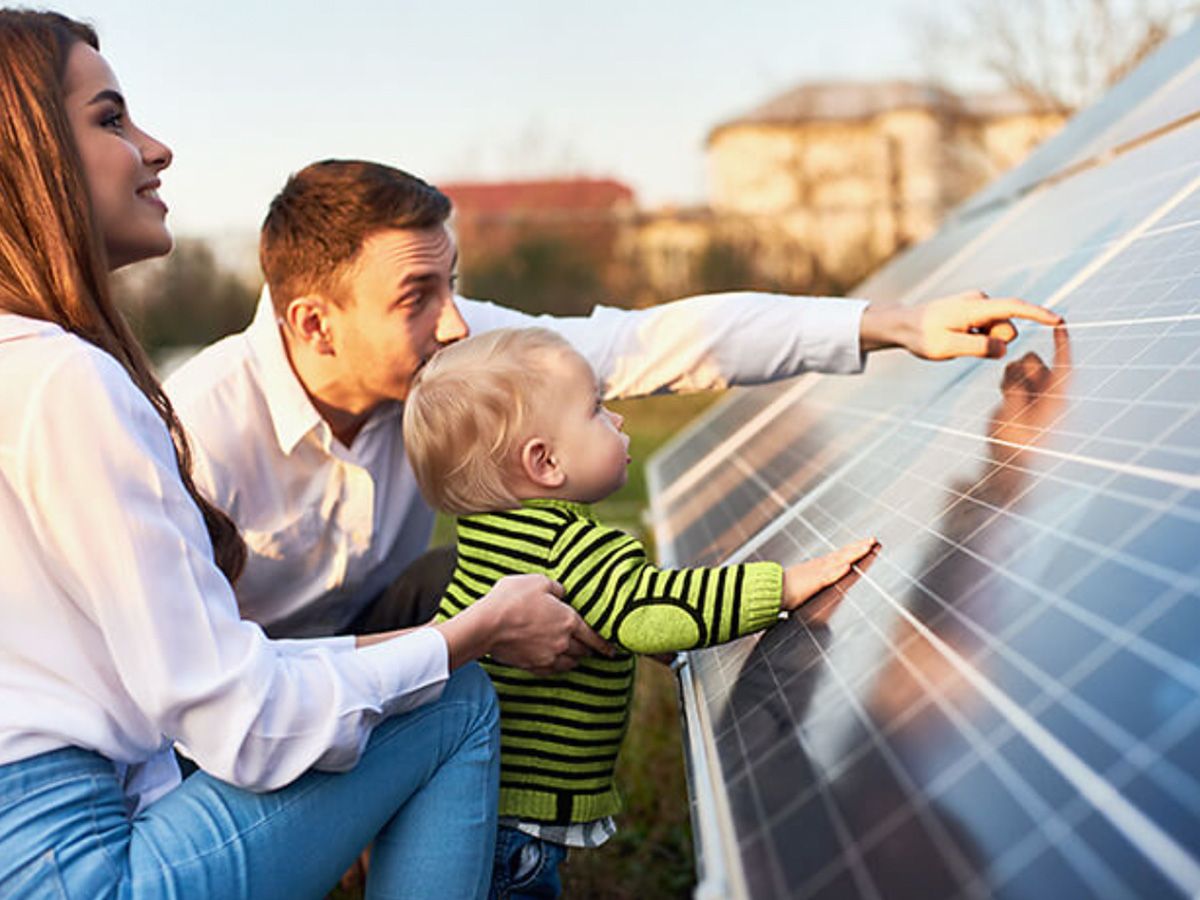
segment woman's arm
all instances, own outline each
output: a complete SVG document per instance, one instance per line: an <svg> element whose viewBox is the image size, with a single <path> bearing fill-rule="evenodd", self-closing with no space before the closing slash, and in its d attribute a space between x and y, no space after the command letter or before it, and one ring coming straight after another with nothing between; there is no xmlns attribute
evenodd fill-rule
<svg viewBox="0 0 1200 900"><path fill-rule="evenodd" d="M112 358L80 342L78 349L57 360L31 389L30 410L18 443L17 484L47 567L88 624L102 635L114 680L105 690L128 698L149 725L166 737L182 742L201 766L218 777L251 789L269 789L286 784L313 765L342 770L354 764L374 725L384 716L437 697L448 674L448 645L439 633L425 629L375 647L353 650L331 642L275 644L254 624L240 619L231 588L212 560L210 543L201 516L181 483L168 433L153 409Z"/></svg>
<svg viewBox="0 0 1200 900"><path fill-rule="evenodd" d="M562 602L563 590L558 583L539 575L523 575L501 578L487 595L453 618L424 627L436 630L446 641L451 669L487 655L502 662L543 675L566 671L574 667L580 657L592 652L610 656L613 648L595 633L571 607ZM377 644L420 629L411 628L357 638L359 647Z"/></svg>

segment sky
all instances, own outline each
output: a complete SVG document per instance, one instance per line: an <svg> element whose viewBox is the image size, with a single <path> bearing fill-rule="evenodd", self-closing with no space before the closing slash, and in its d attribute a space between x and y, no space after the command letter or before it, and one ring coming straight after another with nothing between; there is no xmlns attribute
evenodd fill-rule
<svg viewBox="0 0 1200 900"><path fill-rule="evenodd" d="M804 81L922 77L912 22L935 7L936 0L746 0L610 0L606 4L579 0L399 0L395 2L211 0L204 2L109 0L88 3L71 0L53 8L94 23L138 124L173 147L175 162L162 178L172 226L177 235L216 237L254 233L272 196L290 173L322 157L355 157L385 161L437 183L557 174L615 177L632 186L643 207L703 202L705 194L704 138L713 127Z"/></svg>

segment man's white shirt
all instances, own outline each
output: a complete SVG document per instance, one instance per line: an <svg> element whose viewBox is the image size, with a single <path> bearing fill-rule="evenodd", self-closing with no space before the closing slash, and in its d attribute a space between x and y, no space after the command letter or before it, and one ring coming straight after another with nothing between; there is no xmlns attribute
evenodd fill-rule
<svg viewBox="0 0 1200 900"><path fill-rule="evenodd" d="M428 546L435 514L420 495L403 449L400 403L379 407L348 448L340 443L316 410L292 369L268 294L264 288L252 325L204 350L174 373L165 386L191 438L198 487L236 521L246 540L250 555L236 592L243 615L264 625L273 636L300 637L332 635L344 628ZM700 296L638 311L599 307L587 318L534 317L490 303L459 298L455 301L473 334L500 327L543 326L561 333L592 363L609 399L666 392L700 390L766 382L811 370L849 374L863 368L858 333L865 301L745 293Z"/></svg>

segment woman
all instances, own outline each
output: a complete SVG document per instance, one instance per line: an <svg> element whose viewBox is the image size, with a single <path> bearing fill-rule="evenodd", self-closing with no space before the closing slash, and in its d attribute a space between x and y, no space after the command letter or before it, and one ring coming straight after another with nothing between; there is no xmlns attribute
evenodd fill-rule
<svg viewBox="0 0 1200 900"><path fill-rule="evenodd" d="M231 587L245 550L230 520L196 493L180 424L109 295L108 270L170 251L171 241L157 187L172 153L134 125L92 29L55 14L0 10L0 400L0 610L0 897L72 896L302 897L323 895L367 843L375 841L368 896L482 895L490 870L496 798L496 710L492 690L472 660L488 652L537 671L564 669L593 641L547 580L509 580L472 615L406 634L277 643L238 616ZM178 742L203 770L181 783L171 746Z"/></svg>

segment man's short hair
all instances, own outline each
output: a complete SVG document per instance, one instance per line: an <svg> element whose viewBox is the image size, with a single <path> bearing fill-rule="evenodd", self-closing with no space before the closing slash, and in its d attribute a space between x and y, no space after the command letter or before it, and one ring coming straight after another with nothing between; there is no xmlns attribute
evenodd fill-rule
<svg viewBox="0 0 1200 900"><path fill-rule="evenodd" d="M493 330L451 345L437 352L418 373L404 406L403 431L406 451L420 489L432 506L444 512L460 515L515 508L520 503L511 490L512 479L519 473L521 444L531 436L535 412L558 388L547 364L564 354L578 354L564 338L544 328Z"/></svg>
<svg viewBox="0 0 1200 900"><path fill-rule="evenodd" d="M311 164L293 175L272 201L260 233L260 263L277 312L281 316L293 299L317 292L342 307L350 300L343 290L342 277L370 235L387 229L426 229L443 225L451 213L451 202L441 191L415 176L384 164L351 160L325 160Z"/></svg>

